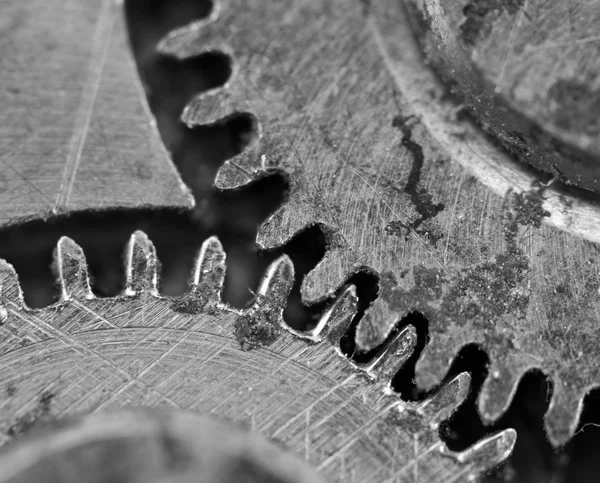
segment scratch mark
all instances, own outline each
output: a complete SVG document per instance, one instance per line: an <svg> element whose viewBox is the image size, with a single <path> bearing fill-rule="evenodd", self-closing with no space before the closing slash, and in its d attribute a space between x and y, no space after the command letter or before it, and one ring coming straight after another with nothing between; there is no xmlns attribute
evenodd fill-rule
<svg viewBox="0 0 600 483"><path fill-rule="evenodd" d="M15 304L11 303L10 311L18 318L27 324L32 326L51 338L57 339L67 347L72 349L82 355L91 355L95 357L102 363L112 368L116 371L129 382L135 380L128 373L108 358L104 356L99 352L81 343L75 338L53 326L45 321L30 313L31 319L24 317L20 310ZM148 390L157 394L173 405L177 406L175 403L154 388L142 383Z"/></svg>
<svg viewBox="0 0 600 483"><path fill-rule="evenodd" d="M516 33L520 27L525 12L527 8L527 0L525 0L525 4L520 8L518 17L513 26L508 43L508 47L505 53L501 69L496 82L495 92L498 93L502 91L501 84L504 78L505 73L509 58L513 50Z"/></svg>
<svg viewBox="0 0 600 483"><path fill-rule="evenodd" d="M331 389L315 400L315 401L305 408L298 414L292 418L284 425L279 428L276 432L271 435L271 438L275 438L289 427L296 420L308 411L312 410L315 406L324 400L336 391L356 378L356 375L352 374L347 378L331 388Z"/></svg>
<svg viewBox="0 0 600 483"><path fill-rule="evenodd" d="M98 410L106 406L112 401L116 400L116 398L136 383L139 383L151 390L162 396L161 392L154 388L158 387L158 383L152 387L147 385L141 381L141 378L164 359L184 342L189 333L184 333L183 337L175 343L170 346L169 349L145 366L137 375L133 377L125 384L121 386L118 390L111 394L111 397L103 402L97 409ZM175 402L165 397L175 407L179 407Z"/></svg>
<svg viewBox="0 0 600 483"><path fill-rule="evenodd" d="M379 412L375 414L368 420L357 428L347 437L344 440L339 446L339 448L335 451L317 467L317 471L321 471L339 455L341 454L356 442L358 436L366 429L388 412L392 408L396 405L386 407Z"/></svg>
<svg viewBox="0 0 600 483"><path fill-rule="evenodd" d="M51 204L51 200L32 182L13 166L6 162L4 159L0 158L0 160L5 167L9 169L15 173L26 183L30 186L36 191L45 199Z"/></svg>
<svg viewBox="0 0 600 483"><path fill-rule="evenodd" d="M391 477L387 479L384 483L390 483L396 481L396 478L404 472L411 467L415 460L411 460L406 464L404 465L395 472ZM425 450L421 452L417 457L421 459L423 458L435 450L442 447L443 443L440 441L438 441Z"/></svg>
<svg viewBox="0 0 600 483"><path fill-rule="evenodd" d="M526 49L529 51L548 50L548 49L564 47L570 47L584 44L597 42L600 41L600 35L595 35L593 36L586 37L579 39L573 39L568 41L556 42L549 42L535 46L529 47Z"/></svg>
<svg viewBox="0 0 600 483"><path fill-rule="evenodd" d="M90 329L96 328L99 324L105 323L113 329L119 329L118 327L94 310L81 303L76 299L72 299L71 303L72 302L76 307L85 311L94 317L99 319L98 323L93 325Z"/></svg>
<svg viewBox="0 0 600 483"><path fill-rule="evenodd" d="M305 417L306 426L304 442L305 448L305 460L309 462L310 452L310 410L306 412L306 419Z"/></svg>

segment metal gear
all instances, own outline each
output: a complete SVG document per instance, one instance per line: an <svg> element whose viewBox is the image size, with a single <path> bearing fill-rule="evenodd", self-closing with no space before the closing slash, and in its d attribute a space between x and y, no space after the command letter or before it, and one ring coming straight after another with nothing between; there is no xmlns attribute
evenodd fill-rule
<svg viewBox="0 0 600 483"><path fill-rule="evenodd" d="M0 122L3 127L0 136L3 148L0 157L3 169L0 175L0 227L87 210L94 211L118 208L192 208L193 198L179 176L164 147L150 113L128 44L124 15L121 6L114 0L83 2L76 0L31 0L26 2L8 0L3 2L0 29L6 40L1 47L3 80L0 95Z"/></svg>
<svg viewBox="0 0 600 483"><path fill-rule="evenodd" d="M91 292L85 258L80 247L66 237L58 242L54 265L61 296L57 304L35 311L24 306L15 270L3 261L0 272L3 323L0 329L0 386L6 390L0 420L0 444L5 444L37 421L128 406L175 407L243 423L301 456L332 481L439 481L452 474L452 481L471 479L508 457L516 439L515 431L508 429L488 437L463 452L451 452L439 438L438 427L467 396L471 377L463 372L423 403L406 403L390 391L391 376L413 351L416 337L412 327L405 328L385 344L369 364L357 364L343 356L338 343L354 317L356 300L353 287L349 285L328 309L311 332L290 330L281 317L294 276L293 266L285 255L270 266L257 294L256 302L248 309L238 311L221 302L220 295L225 273L225 255L216 237L204 242L194 269L189 293L180 297L161 297L157 290L157 259L153 246L142 232L135 232L128 245L126 265L127 281L123 295L113 298L97 298Z"/></svg>
<svg viewBox="0 0 600 483"><path fill-rule="evenodd" d="M439 384L456 354L467 344L476 343L490 355L489 375L477 400L483 421L496 421L507 408L524 373L539 367L553 383L552 399L546 418L547 433L554 446L561 446L575 433L585 394L600 383L600 365L594 350L600 311L598 257L600 203L568 192L558 183L548 186L545 180L513 160L471 122L456 115L461 108L448 98L447 91L426 64L401 2L285 1L273 2L231 0L217 2L210 17L171 32L159 45L160 52L183 60L215 50L231 55L232 75L226 85L193 98L181 116L189 127L218 123L242 112L254 116L258 139L239 155L224 164L215 183L219 189L236 189L274 172L284 173L289 182L288 202L262 225L257 242L263 248L279 247L310 225L320 225L328 240L328 254L303 281L302 294L308 304L336 295L352 274L366 270L379 275L379 296L359 323L355 342L366 351L382 343L402 316L417 309L428 318L430 340L416 366L417 385L428 390Z"/></svg>

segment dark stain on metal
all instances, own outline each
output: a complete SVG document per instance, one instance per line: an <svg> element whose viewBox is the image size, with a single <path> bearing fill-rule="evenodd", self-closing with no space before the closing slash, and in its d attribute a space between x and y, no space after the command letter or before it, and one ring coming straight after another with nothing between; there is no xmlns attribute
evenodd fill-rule
<svg viewBox="0 0 600 483"><path fill-rule="evenodd" d="M471 0L463 9L465 20L460 28L463 41L470 45L474 45L479 41L487 37L490 33L493 27L493 23L505 12L514 15L523 7L524 0Z"/></svg>
<svg viewBox="0 0 600 483"><path fill-rule="evenodd" d="M53 393L46 391L40 397L35 407L21 416L17 418L5 432L6 435L12 437L17 437L24 433L39 423L50 419L51 405L54 395Z"/></svg>
<svg viewBox="0 0 600 483"><path fill-rule="evenodd" d="M6 393L7 397L11 397L15 395L17 392L17 388L14 383L9 383L6 388Z"/></svg>
<svg viewBox="0 0 600 483"><path fill-rule="evenodd" d="M557 106L554 113L554 117L557 125L565 129L575 132L582 132L587 133L592 136L596 136L600 130L600 118L598 114L600 111L600 89L591 89L588 83L575 81L571 80L559 79L550 89L548 93L551 99L555 101Z"/></svg>
<svg viewBox="0 0 600 483"><path fill-rule="evenodd" d="M263 347L269 346L275 342L281 334L282 328L277 322L276 314L270 314L264 311L258 311L245 314L238 318L234 325L234 334L239 343L242 350L248 351Z"/></svg>
<svg viewBox="0 0 600 483"><path fill-rule="evenodd" d="M163 455L165 459L165 467L171 472L175 473L180 472L184 472L189 469L194 462L194 455L186 446L183 442L179 440L166 429L161 435L160 439Z"/></svg>
<svg viewBox="0 0 600 483"><path fill-rule="evenodd" d="M506 200L506 207L503 214L504 226L505 250L495 256L492 260L458 269L447 269L431 268L420 265L413 266L414 286L408 290L400 289L396 278L392 272L383 273L380 280L381 296L388 304L390 309L402 313L414 310L421 311L429 320L469 320L477 325L488 326L490 319L510 314L523 319L529 303L529 293L525 284L529 266L529 259L519 245L518 240L519 227L530 227L539 228L543 218L551 215L542 206L542 189L537 188L523 193L508 193Z"/></svg>
<svg viewBox="0 0 600 483"><path fill-rule="evenodd" d="M393 119L392 125L402 131L402 145L411 153L413 160L410 173L406 184L403 191L409 195L414 206L420 217L410 223L410 228L416 230L424 222L434 217L446 207L441 203L434 203L431 195L423 188L419 188L419 184L421 179L421 172L424 162L424 156L422 147L412 139L412 128L407 123L410 118L399 115Z"/></svg>
<svg viewBox="0 0 600 483"><path fill-rule="evenodd" d="M173 300L171 304L171 309L177 312L188 314L199 314L204 312L207 305L209 301L207 297L202 294L197 294L193 295L178 298Z"/></svg>

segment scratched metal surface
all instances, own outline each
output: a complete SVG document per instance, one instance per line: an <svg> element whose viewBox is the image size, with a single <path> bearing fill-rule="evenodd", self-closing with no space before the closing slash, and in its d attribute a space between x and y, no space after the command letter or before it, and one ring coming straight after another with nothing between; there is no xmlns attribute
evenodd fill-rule
<svg viewBox="0 0 600 483"><path fill-rule="evenodd" d="M0 226L77 211L125 207L192 207L193 200L164 149L148 108L129 47L122 8L113 0L86 2L72 0L32 1L7 0L2 2L2 19L0 23L0 67L2 74L0 97L0 164L2 168L0 175Z"/></svg>
<svg viewBox="0 0 600 483"><path fill-rule="evenodd" d="M267 5L258 1L218 3L213 18L176 32L161 44L160 52L184 58L212 49L227 51L234 60L234 75L227 85L195 100L183 115L191 128L241 111L255 114L262 138L222 170L217 184L223 188L239 187L275 170L286 173L291 185L289 203L264 226L258 240L265 248L280 245L308 225L319 223L327 233L330 253L304 283L305 300L313 301L344 293L338 304L355 298L341 287L354 270L368 270L381 274L381 296L362 323L358 343L375 346L406 311L418 308L430 321L431 343L417 368L418 384L429 387L441 379L460 346L476 340L491 354L490 378L484 387L479 405L485 420L493 420L506 409L523 372L536 366L544 369L556 386L547 425L554 445L563 442L574 432L584 393L598 381L598 367L593 358L599 286L596 268L598 207L596 202L568 195L557 183L545 189L536 176L511 160L469 124L455 118L456 106L443 99L443 90L424 63L400 2L353 3L288 0ZM413 405L393 399L386 409L380 386L364 383L364 370L346 361L325 342L311 347L279 324L262 324L255 314L273 309L237 311L201 301L158 297L152 285L157 276L151 270L140 277L151 282L148 294L101 300L81 292L51 307L36 312L23 307L16 296L14 280L3 284L8 313L2 329L7 341L1 357L6 391L3 431L6 440L36 420L101 408L134 404L169 405L161 388L177 404L252 423L252 416L269 431L260 403L293 422L289 446L329 475L367 478L430 481L466 478L506 457L515 439L508 431L463 453L446 456L435 425L464 399L467 383L464 374L442 391L443 415L434 401ZM143 114L133 130L149 125L134 69L123 84L136 86L136 104ZM153 130L157 156L151 172L173 172ZM273 380L280 367L299 387ZM207 384L219 402L202 400ZM84 272L76 268L65 280L82 279ZM391 365L404 359L386 350ZM109 177L124 166L120 164L100 174ZM405 331L407 348L414 333L409 326ZM348 455L360 448L356 467ZM124 40L121 28L112 31L113 38ZM75 139L85 153L86 138ZM278 397L296 411L287 413ZM310 421L293 419L298 412ZM382 437L383 448L371 442ZM155 196L150 188L140 195ZM316 366L325 376L310 372ZM210 371L194 370L198 364ZM107 137L106 150L114 145Z"/></svg>
<svg viewBox="0 0 600 483"><path fill-rule="evenodd" d="M340 354L339 342L354 314L356 299L352 286L324 315L315 330L301 334L284 325L281 315L293 280L293 268L288 258L278 259L268 270L254 305L245 311L234 310L220 302L226 256L215 237L204 244L194 270L191 292L179 298L163 298L156 293L156 253L144 234L138 232L132 237L127 254L127 285L122 297L99 299L91 294L83 251L69 239L61 239L57 248L55 265L62 296L56 305L35 311L24 307L14 269L4 262L1 274L3 323L0 329L0 386L6 389L0 416L0 444L6 443L33 419L55 418L128 406L175 407L244 423L304 458L332 482L457 481L474 477L508 457L515 441L515 432L509 429L488 437L461 453L452 452L439 440L438 427L467 396L471 378L463 372L428 400L417 404L405 403L386 389L396 369L410 354L417 340L410 327L400 333L369 365L356 365Z"/></svg>
<svg viewBox="0 0 600 483"><path fill-rule="evenodd" d="M257 242L266 249L281 246L307 227L318 223L327 235L328 253L303 282L303 299L310 304L335 295L351 275L363 269L380 275L380 295L358 325L357 344L367 350L382 342L402 316L416 309L428 318L430 339L417 365L417 385L429 389L439 383L462 346L475 342L490 355L490 371L477 404L484 421L495 421L508 407L523 373L538 368L544 371L553 383L553 396L545 421L549 438L557 447L565 443L575 432L585 394L600 383L600 365L594 351L600 313L598 262L598 202L570 196L557 183L547 188L537 174L514 162L467 121L457 119L456 106L444 98L445 91L425 64L401 2L285 1L274 3L229 0L217 2L211 18L174 31L159 44L160 52L184 59L217 50L230 55L234 71L226 85L192 99L181 116L189 126L210 125L241 111L255 116L259 139L221 168L215 184L222 189L237 189L273 172L284 172L290 183L288 202L262 225Z"/></svg>

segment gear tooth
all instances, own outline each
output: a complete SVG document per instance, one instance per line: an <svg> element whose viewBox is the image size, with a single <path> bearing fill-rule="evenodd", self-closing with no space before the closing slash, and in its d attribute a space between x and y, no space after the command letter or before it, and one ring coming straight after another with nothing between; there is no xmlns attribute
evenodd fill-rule
<svg viewBox="0 0 600 483"><path fill-rule="evenodd" d="M432 425L436 425L449 418L466 399L470 391L471 377L467 372L463 372L451 380L446 384L435 394L420 405L418 410Z"/></svg>
<svg viewBox="0 0 600 483"><path fill-rule="evenodd" d="M379 297L365 313L357 327L356 336L356 343L358 347L364 351L372 350L383 343L393 329L398 319L397 315L389 310L386 303Z"/></svg>
<svg viewBox="0 0 600 483"><path fill-rule="evenodd" d="M215 186L220 190L235 189L242 187L274 171L269 166L267 161L263 164L264 158L260 151L261 139L256 138L243 152L231 159L226 161L220 168L214 182ZM260 132L260 126L256 129ZM259 126L258 120L255 125Z"/></svg>
<svg viewBox="0 0 600 483"><path fill-rule="evenodd" d="M440 384L444 378L455 357L459 353L463 343L455 340L452 336L442 333L433 333L423 351L416 365L415 372L415 378L417 386L424 390L430 390Z"/></svg>
<svg viewBox="0 0 600 483"><path fill-rule="evenodd" d="M470 474L467 480L474 481L480 476L482 472L491 469L506 460L511 454L514 448L517 437L517 432L513 429L506 429L483 439L465 450L460 452L455 452L450 450L444 445L442 448L442 454L452 458L462 465L470 465Z"/></svg>
<svg viewBox="0 0 600 483"><path fill-rule="evenodd" d="M549 407L544 419L546 431L551 444L556 448L560 447L567 443L571 437L575 434L581 415L583 408L583 402L586 391L579 391L573 387L566 387L566 385L561 379L555 378L553 386L552 396Z"/></svg>
<svg viewBox="0 0 600 483"><path fill-rule="evenodd" d="M125 295L135 295L145 291L154 295L158 294L157 286L158 284L158 262L155 248L144 232L140 231L136 231L131 237L128 243L127 249L126 270L126 284Z"/></svg>
<svg viewBox="0 0 600 483"><path fill-rule="evenodd" d="M22 292L17 273L12 265L3 259L0 259L0 297L3 303L9 301L16 305L20 308L24 306L24 301Z"/></svg>
<svg viewBox="0 0 600 483"><path fill-rule="evenodd" d="M310 334L315 340L319 340L326 335L331 344L338 349L341 340L349 328L357 312L358 298L356 294L356 286L350 285L343 289L343 290L323 315L315 328Z"/></svg>
<svg viewBox="0 0 600 483"><path fill-rule="evenodd" d="M181 120L190 128L225 122L230 118L237 114L247 113L247 107L236 101L237 96L231 93L228 88L228 84L210 90L202 93L195 97L185 108L181 116Z"/></svg>
<svg viewBox="0 0 600 483"><path fill-rule="evenodd" d="M391 339L387 341L374 358L368 365L365 365L361 368L372 378L384 382L389 385L397 371L402 367L411 355L417 343L417 333L415 328L411 324L397 333L392 335Z"/></svg>
<svg viewBox="0 0 600 483"><path fill-rule="evenodd" d="M315 225L315 220L317 216L314 212L314 208L302 200L298 189L288 194L288 199L282 207L261 224L257 237L257 245L263 249L272 249L283 245L293 236Z"/></svg>
<svg viewBox="0 0 600 483"><path fill-rule="evenodd" d="M191 285L191 292L195 294L201 294L206 299L214 303L218 303L221 298L221 293L224 283L226 267L226 255L221 243L216 236L214 236L204 241L195 264L195 268Z"/></svg>
<svg viewBox="0 0 600 483"><path fill-rule="evenodd" d="M316 267L307 274L304 279L302 284L301 291L303 299L308 303L315 303L334 294L344 283L344 281L352 271L352 265L344 251L340 249L334 248L326 253L325 257L318 263Z"/></svg>
<svg viewBox="0 0 600 483"><path fill-rule="evenodd" d="M61 301L65 301L74 298L82 298L89 299L93 298L86 259L82 248L75 241L63 235L60 239L54 252L54 258L53 267L61 289Z"/></svg>
<svg viewBox="0 0 600 483"><path fill-rule="evenodd" d="M177 311L191 314L195 314L203 312L211 314L215 312L219 303L221 302L221 294L225 276L226 266L226 255L220 242L216 236L212 236L203 242L195 262L193 274L190 283L190 291L186 294L173 300L172 308Z"/></svg>
<svg viewBox="0 0 600 483"><path fill-rule="evenodd" d="M201 291L204 293L214 294L217 300L220 298L220 294L224 283L226 266L226 254L220 241L216 236L212 236L203 242L198 256L195 263L193 278L191 283L193 291Z"/></svg>
<svg viewBox="0 0 600 483"><path fill-rule="evenodd" d="M294 269L293 264L287 255L283 255L270 265L260 286L258 292L258 296L254 307L264 309L265 305L269 307L269 311L276 309L282 313L287 304L287 300L292 288L294 281Z"/></svg>
<svg viewBox="0 0 600 483"><path fill-rule="evenodd" d="M160 54L182 59L201 55L205 53L217 50L216 46L224 44L225 39L224 36L225 32L220 24L216 23L224 7L224 0L219 1L215 0L210 15L203 19L192 22L182 27L173 30L160 40L156 48Z"/></svg>
<svg viewBox="0 0 600 483"><path fill-rule="evenodd" d="M479 413L484 422L492 424L507 411L516 393L520 381L525 373L533 367L525 366L521 367L510 365L510 370L505 366L499 367L493 362L488 372L488 376L484 382L478 400L478 407Z"/></svg>

